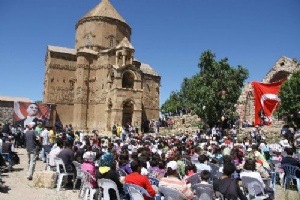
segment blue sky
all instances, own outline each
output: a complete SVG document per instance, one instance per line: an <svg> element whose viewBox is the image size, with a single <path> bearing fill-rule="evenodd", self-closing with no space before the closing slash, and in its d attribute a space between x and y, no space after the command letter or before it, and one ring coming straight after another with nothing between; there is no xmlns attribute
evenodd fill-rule
<svg viewBox="0 0 300 200"><path fill-rule="evenodd" d="M168 98L171 91L180 89L180 85L184 77L191 77L199 70L197 66L201 53L209 49L215 53L218 59L228 57L229 63L233 66L241 65L249 70L250 75L248 81L260 81L282 55L300 60L300 11L300 0L225 0L111 0L111 3L132 28L132 35L131 42L135 48L135 58L153 67L161 76L161 104ZM52 45L73 48L75 41L75 25L77 21L100 2L100 0L16 0L10 1L0 0L0 65L1 69L0 90L0 95L6 96L27 97L32 100L43 100L43 83L45 68L44 64L47 45Z"/></svg>

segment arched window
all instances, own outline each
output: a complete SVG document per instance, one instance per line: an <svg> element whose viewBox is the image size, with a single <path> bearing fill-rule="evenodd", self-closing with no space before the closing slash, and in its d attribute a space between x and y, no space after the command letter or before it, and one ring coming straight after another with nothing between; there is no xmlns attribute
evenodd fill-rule
<svg viewBox="0 0 300 200"><path fill-rule="evenodd" d="M92 45L91 44L90 35L86 35L86 46Z"/></svg>
<svg viewBox="0 0 300 200"><path fill-rule="evenodd" d="M122 84L122 88L133 88L134 86L134 74L132 72L128 71L126 71L123 75Z"/></svg>
<svg viewBox="0 0 300 200"><path fill-rule="evenodd" d="M114 47L114 39L115 38L111 37L109 39L109 47L112 48Z"/></svg>

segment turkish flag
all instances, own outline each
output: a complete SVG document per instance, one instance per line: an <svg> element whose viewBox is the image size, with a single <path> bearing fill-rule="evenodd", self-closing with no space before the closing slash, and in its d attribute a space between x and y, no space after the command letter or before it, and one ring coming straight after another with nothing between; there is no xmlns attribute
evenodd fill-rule
<svg viewBox="0 0 300 200"><path fill-rule="evenodd" d="M278 98L278 94L280 90L280 88L281 84L286 80L282 80L282 81L271 83L267 83L253 82L251 83L253 87L254 92L255 120L255 124L260 124L260 118L259 113L261 109L264 111L264 114L270 124L271 120L270 116L271 116L273 112L278 106L281 100Z"/></svg>

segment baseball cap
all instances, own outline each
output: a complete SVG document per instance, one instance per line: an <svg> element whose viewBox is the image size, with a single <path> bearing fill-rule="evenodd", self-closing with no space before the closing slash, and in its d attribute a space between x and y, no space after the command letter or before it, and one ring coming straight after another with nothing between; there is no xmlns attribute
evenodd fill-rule
<svg viewBox="0 0 300 200"><path fill-rule="evenodd" d="M170 168L173 170L177 170L177 162L175 161L170 161L169 163L168 161L167 168L171 167Z"/></svg>

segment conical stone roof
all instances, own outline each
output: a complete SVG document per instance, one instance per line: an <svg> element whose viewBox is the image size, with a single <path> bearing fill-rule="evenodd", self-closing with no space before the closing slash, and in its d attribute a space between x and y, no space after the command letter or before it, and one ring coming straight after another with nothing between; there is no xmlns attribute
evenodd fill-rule
<svg viewBox="0 0 300 200"><path fill-rule="evenodd" d="M134 49L134 48L130 42L129 41L127 37L124 37L122 41L116 46L116 49L126 48L130 49Z"/></svg>
<svg viewBox="0 0 300 200"><path fill-rule="evenodd" d="M116 19L127 24L127 23L123 18L112 5L109 1L110 0L102 0L100 3L84 16L83 18L95 17L99 16L102 17L106 17L114 19Z"/></svg>

